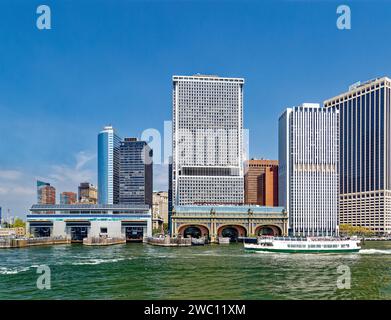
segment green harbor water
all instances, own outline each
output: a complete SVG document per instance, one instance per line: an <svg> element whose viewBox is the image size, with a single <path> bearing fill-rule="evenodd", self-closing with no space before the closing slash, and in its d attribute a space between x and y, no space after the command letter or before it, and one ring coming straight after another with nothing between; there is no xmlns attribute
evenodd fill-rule
<svg viewBox="0 0 391 320"><path fill-rule="evenodd" d="M87 247L80 245L64 245L58 246L0 250L0 299L391 299L391 241L387 242L366 242L361 253L351 254L300 254L254 253L245 252L241 244L219 245L179 248L166 248L140 244L131 244L106 247ZM51 271L51 290L38 290L36 283L38 278L37 269L38 265L48 265ZM340 265L349 266L351 274L351 289L337 289L337 278L342 275L336 270Z"/></svg>

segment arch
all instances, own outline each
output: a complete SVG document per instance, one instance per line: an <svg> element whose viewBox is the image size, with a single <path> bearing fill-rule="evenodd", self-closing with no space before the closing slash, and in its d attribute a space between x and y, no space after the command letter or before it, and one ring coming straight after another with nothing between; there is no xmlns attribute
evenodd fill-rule
<svg viewBox="0 0 391 320"><path fill-rule="evenodd" d="M258 236L266 236L264 235L273 236L280 236L282 235L282 231L281 227L274 225L259 225L261 226L257 226L255 230L255 234Z"/></svg>
<svg viewBox="0 0 391 320"><path fill-rule="evenodd" d="M218 233L217 231L219 237L229 237L231 242L236 242L238 239L238 237L243 237L247 236L247 230L244 226L240 225L237 225L227 224L225 225L219 226L218 231Z"/></svg>
<svg viewBox="0 0 391 320"><path fill-rule="evenodd" d="M183 225L179 227L178 231L178 235L180 235L183 237L188 237L190 236L194 238L207 237L209 236L209 229L205 225L199 224L186 224L188 225Z"/></svg>

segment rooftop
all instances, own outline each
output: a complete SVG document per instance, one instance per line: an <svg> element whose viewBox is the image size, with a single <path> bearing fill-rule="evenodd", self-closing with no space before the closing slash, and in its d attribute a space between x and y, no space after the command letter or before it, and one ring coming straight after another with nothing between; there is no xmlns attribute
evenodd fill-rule
<svg viewBox="0 0 391 320"><path fill-rule="evenodd" d="M391 83L391 79L389 77L385 76L386 77L380 77L371 79L364 82L359 81L349 86L348 91L342 93L324 101L324 105L335 100L340 99L347 96L361 91L364 89L371 87L371 86L380 84L382 82L387 82L390 87Z"/></svg>
<svg viewBox="0 0 391 320"><path fill-rule="evenodd" d="M176 212L209 212L213 209L215 212L234 213L241 213L246 212L250 210L255 213L271 213L282 212L286 209L283 207L273 207L253 205L244 205L230 206L224 205L218 206L220 205L212 206L199 206L193 205L195 206L176 206L175 209Z"/></svg>
<svg viewBox="0 0 391 320"><path fill-rule="evenodd" d="M55 205L47 204L35 204L31 207L30 211L49 210L81 210L79 209L87 210L121 210L119 209L127 210L131 209L138 210L149 210L149 205L142 205L120 204L64 204L53 204Z"/></svg>
<svg viewBox="0 0 391 320"><path fill-rule="evenodd" d="M177 81L184 81L188 80L195 81L218 81L233 82L244 83L244 78L225 77L221 77L217 75L205 75L197 74L195 75L190 75L192 76L184 75L173 75L172 79L174 82Z"/></svg>

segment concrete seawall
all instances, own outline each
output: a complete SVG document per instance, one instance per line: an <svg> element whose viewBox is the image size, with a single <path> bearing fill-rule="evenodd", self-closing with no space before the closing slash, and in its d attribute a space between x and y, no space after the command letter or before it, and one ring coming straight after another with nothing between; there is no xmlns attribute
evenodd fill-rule
<svg viewBox="0 0 391 320"><path fill-rule="evenodd" d="M0 239L0 248L20 248L34 246L51 245L66 244L70 244L71 240L67 238L30 238L12 239L6 238L8 239Z"/></svg>

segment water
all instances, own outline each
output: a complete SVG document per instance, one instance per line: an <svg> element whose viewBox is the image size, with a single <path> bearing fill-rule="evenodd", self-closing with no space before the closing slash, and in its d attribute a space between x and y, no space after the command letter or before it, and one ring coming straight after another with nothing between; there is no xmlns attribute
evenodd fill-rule
<svg viewBox="0 0 391 320"><path fill-rule="evenodd" d="M80 245L64 245L58 246L0 250L0 299L391 299L391 242L367 242L362 252L355 254L291 254L253 253L245 252L241 244L227 245L213 245L202 247L167 248L138 244L121 245L106 247L87 247ZM51 290L38 290L36 284L38 276L37 265L47 264L51 269ZM347 265L351 271L351 290L337 290L337 278L341 275L336 271L339 265Z"/></svg>

